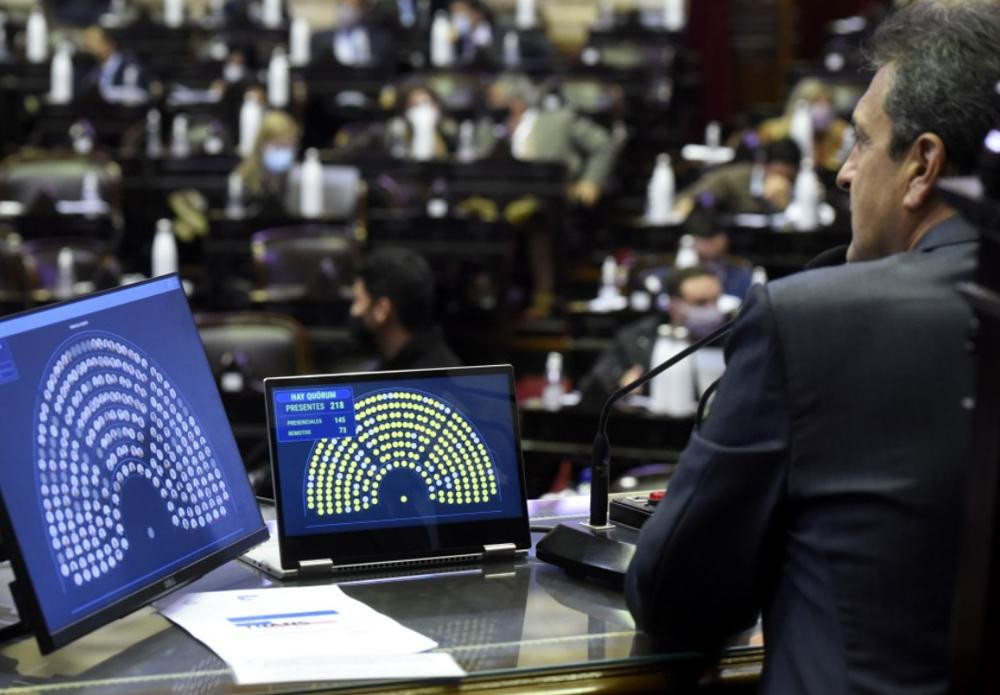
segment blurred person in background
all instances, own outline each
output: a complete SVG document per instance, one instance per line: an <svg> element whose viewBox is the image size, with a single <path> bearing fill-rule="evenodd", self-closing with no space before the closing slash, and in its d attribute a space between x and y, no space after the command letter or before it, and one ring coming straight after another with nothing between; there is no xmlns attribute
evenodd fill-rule
<svg viewBox="0 0 1000 695"><path fill-rule="evenodd" d="M243 181L244 203L252 213L279 215L284 214L284 200L289 174L295 164L299 142L299 126L291 116L281 111L269 111L264 114L253 149L240 163L235 171Z"/></svg>
<svg viewBox="0 0 1000 695"><path fill-rule="evenodd" d="M784 114L779 117L762 122L757 129L762 142L766 144L790 136L793 117L799 102L804 101L808 104L813 136L813 152L804 152L803 156L811 157L817 169L824 169L830 172L836 172L840 167L844 153L845 135L849 130L849 124L837 115L833 103L833 97L830 88L820 80L813 78L807 78L800 81L789 96Z"/></svg>

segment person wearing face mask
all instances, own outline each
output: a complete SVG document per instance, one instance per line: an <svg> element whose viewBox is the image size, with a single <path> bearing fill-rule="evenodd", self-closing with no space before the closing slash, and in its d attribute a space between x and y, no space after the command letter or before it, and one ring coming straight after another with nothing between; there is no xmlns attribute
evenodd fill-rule
<svg viewBox="0 0 1000 695"><path fill-rule="evenodd" d="M811 155L817 166L831 172L836 172L842 163L845 136L849 130L849 124L843 119L837 116L833 104L833 96L828 86L819 80L812 78L808 78L799 82L789 96L784 114L777 118L766 120L759 125L757 131L762 143L766 144L790 136L793 116L800 102L808 103L813 137L813 151L803 155Z"/></svg>
<svg viewBox="0 0 1000 695"><path fill-rule="evenodd" d="M584 405L597 408L618 388L633 381L651 367L650 363L659 327L664 322L664 316L658 314L643 318L620 329L587 374L579 383ZM704 267L691 267L671 273L667 285L669 298L668 317L671 325L687 327L691 340L698 340L723 324L727 317L717 306L722 293L722 285L714 272ZM648 383L643 393L649 394Z"/></svg>
<svg viewBox="0 0 1000 695"><path fill-rule="evenodd" d="M448 345L440 328L434 321L435 305L434 275L427 261L415 251L398 247L384 247L371 252L362 261L353 287L354 297L350 312L351 329L358 347L363 350L374 350L377 354L376 371L461 366L461 362Z"/></svg>
<svg viewBox="0 0 1000 695"><path fill-rule="evenodd" d="M481 0L453 0L450 4L451 21L455 35L456 55L459 63L467 65L488 65L494 63L496 58L492 25L488 8Z"/></svg>
<svg viewBox="0 0 1000 695"><path fill-rule="evenodd" d="M370 0L338 0L335 4L335 24L332 30L317 32L311 37L312 53L316 61L331 60L342 66L362 68L380 66L391 64L394 60L391 31L381 22L372 19Z"/></svg>
<svg viewBox="0 0 1000 695"><path fill-rule="evenodd" d="M244 203L253 213L281 215L285 213L283 201L289 174L295 162L298 146L299 128L292 116L280 111L268 111L262 118L259 132L252 151L241 162L235 171L240 177L243 184Z"/></svg>

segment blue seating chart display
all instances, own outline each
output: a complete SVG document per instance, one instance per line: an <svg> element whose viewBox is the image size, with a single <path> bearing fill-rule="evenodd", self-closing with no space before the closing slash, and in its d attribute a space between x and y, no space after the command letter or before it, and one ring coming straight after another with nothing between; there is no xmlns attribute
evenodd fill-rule
<svg viewBox="0 0 1000 695"><path fill-rule="evenodd" d="M73 622L260 529L260 517L183 294L175 277L0 322L0 372L8 377L0 382L0 431L5 445L0 453L0 488L45 618L51 631Z"/></svg>
<svg viewBox="0 0 1000 695"><path fill-rule="evenodd" d="M275 389L272 399L284 501L300 500L299 506L286 504L283 518L288 535L354 530L375 526L384 527L417 525L429 520L440 522L516 517L520 511L519 473L507 379L501 374L358 382L347 385Z"/></svg>

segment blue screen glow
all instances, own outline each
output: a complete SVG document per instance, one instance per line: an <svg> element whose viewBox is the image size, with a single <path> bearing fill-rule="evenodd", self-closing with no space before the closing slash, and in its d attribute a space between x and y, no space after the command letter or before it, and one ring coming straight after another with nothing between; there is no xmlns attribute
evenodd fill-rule
<svg viewBox="0 0 1000 695"><path fill-rule="evenodd" d="M261 519L185 298L176 277L167 277L0 322L0 438L0 489L49 632L57 631L261 529Z"/></svg>

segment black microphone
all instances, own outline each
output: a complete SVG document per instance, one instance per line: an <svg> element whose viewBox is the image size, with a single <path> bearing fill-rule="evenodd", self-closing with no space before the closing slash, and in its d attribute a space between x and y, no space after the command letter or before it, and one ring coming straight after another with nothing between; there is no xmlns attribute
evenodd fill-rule
<svg viewBox="0 0 1000 695"><path fill-rule="evenodd" d="M845 244L828 249L822 252L808 262L803 269L808 270L819 268L836 266L845 264L847 260L846 256L849 246Z"/></svg>
<svg viewBox="0 0 1000 695"><path fill-rule="evenodd" d="M593 444L591 466L591 507L589 525L594 528L604 528L608 526L608 511L610 468L610 446L607 434L607 422L613 405L624 396L641 387L663 372L692 354L726 335L731 329L736 319L731 319L709 334L698 340L660 364L654 367L633 381L621 387L611 394L605 402L600 413L597 433Z"/></svg>

